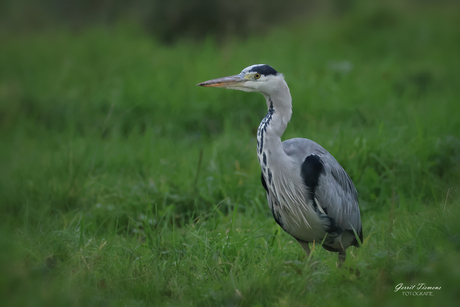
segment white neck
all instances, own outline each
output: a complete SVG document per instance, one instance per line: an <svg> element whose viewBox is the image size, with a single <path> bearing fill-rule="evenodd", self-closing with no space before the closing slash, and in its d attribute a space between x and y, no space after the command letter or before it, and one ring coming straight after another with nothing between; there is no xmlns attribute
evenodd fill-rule
<svg viewBox="0 0 460 307"><path fill-rule="evenodd" d="M268 109L273 109L273 113L272 118L269 125L272 133L280 138L283 134L286 129L287 125L291 118L292 112L292 100L289 89L285 81L281 80L281 85L278 90L273 92L269 94L264 94L266 101Z"/></svg>
<svg viewBox="0 0 460 307"><path fill-rule="evenodd" d="M268 95L264 94L268 109L273 109L273 113L272 118L269 125L271 129L274 134L281 138L281 137L286 129L287 125L291 119L292 111L292 101L291 94L287 85L283 80L284 88Z"/></svg>
<svg viewBox="0 0 460 307"><path fill-rule="evenodd" d="M268 94L264 94L268 108L268 113L259 126L258 133L258 153L262 155L262 151L266 151L269 153L276 152L278 156L282 156L284 152L282 149L281 138L291 117L292 111L292 100L288 86L284 80L279 81L283 83L276 87L278 89Z"/></svg>

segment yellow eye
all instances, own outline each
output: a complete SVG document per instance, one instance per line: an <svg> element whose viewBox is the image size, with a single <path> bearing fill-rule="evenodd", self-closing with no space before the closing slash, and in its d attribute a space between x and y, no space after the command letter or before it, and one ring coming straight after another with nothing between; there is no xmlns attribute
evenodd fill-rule
<svg viewBox="0 0 460 307"><path fill-rule="evenodd" d="M262 76L258 73L256 73L254 76L255 79L258 79Z"/></svg>

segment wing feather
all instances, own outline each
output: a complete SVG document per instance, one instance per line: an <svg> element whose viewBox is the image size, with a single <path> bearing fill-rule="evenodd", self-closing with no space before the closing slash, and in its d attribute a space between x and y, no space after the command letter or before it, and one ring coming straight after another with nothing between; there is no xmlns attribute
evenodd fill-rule
<svg viewBox="0 0 460 307"><path fill-rule="evenodd" d="M314 154L320 157L324 167L324 172L319 176L318 185L315 191L315 197L318 203L327 214L335 220L338 226L345 230L355 230L362 239L362 229L358 199L358 194L351 179L342 167L329 152L316 143L308 139L294 138L283 142L283 148L286 154L292 158L294 162L299 165L299 169L306 157L312 154Z"/></svg>

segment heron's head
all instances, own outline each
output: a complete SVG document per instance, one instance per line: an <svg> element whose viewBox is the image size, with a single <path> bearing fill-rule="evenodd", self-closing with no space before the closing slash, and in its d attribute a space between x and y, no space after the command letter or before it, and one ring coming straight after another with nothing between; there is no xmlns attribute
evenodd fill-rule
<svg viewBox="0 0 460 307"><path fill-rule="evenodd" d="M240 90L248 92L259 92L265 95L270 95L275 91L279 90L285 83L283 75L268 65L264 64L257 64L244 68L240 74L206 81L198 84L198 86L211 87L218 87L230 89Z"/></svg>

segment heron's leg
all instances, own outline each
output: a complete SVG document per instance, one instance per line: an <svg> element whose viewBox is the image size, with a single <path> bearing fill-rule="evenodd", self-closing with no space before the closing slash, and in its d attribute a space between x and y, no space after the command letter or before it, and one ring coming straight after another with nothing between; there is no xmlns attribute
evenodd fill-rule
<svg viewBox="0 0 460 307"><path fill-rule="evenodd" d="M305 251L307 256L307 258L308 258L310 254L310 250L309 245L307 242L299 240L297 240L298 242Z"/></svg>
<svg viewBox="0 0 460 307"><path fill-rule="evenodd" d="M338 255L339 263L339 265L337 266L342 267L343 264L346 258L346 250L345 250L341 241L341 240L339 241L340 247Z"/></svg>

